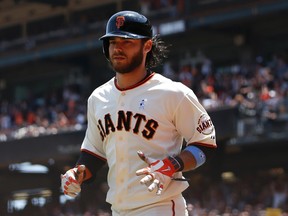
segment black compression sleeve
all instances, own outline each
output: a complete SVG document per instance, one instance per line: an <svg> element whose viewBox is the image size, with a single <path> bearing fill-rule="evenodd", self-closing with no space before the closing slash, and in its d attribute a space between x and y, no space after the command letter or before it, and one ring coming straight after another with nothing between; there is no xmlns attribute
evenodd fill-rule
<svg viewBox="0 0 288 216"><path fill-rule="evenodd" d="M98 171L99 170L105 165L106 161L95 156L84 151L81 151L80 156L76 164L76 165L80 165L82 164L86 166L88 168L92 175L91 179L90 179L84 182L90 182L94 180Z"/></svg>

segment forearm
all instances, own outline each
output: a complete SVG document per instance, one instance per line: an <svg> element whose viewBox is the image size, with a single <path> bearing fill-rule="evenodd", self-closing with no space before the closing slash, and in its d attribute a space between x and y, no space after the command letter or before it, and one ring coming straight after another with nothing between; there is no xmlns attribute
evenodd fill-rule
<svg viewBox="0 0 288 216"><path fill-rule="evenodd" d="M182 171L185 172L192 170L196 168L196 162L195 158L190 152L186 151L182 151L178 156L183 162L183 167Z"/></svg>
<svg viewBox="0 0 288 216"><path fill-rule="evenodd" d="M84 176L83 182L89 182L94 180L98 171L106 162L106 160L104 159L91 154L89 152L85 151L81 151L80 156L76 164L76 166L81 165L85 165L86 167L85 171Z"/></svg>

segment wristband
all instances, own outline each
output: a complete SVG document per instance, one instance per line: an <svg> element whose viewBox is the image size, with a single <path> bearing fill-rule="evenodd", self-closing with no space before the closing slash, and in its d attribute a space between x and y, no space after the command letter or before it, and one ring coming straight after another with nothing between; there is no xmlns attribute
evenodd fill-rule
<svg viewBox="0 0 288 216"><path fill-rule="evenodd" d="M184 164L181 158L177 156L174 157L170 156L168 158L169 160L172 164L176 172L181 171L184 169Z"/></svg>
<svg viewBox="0 0 288 216"><path fill-rule="evenodd" d="M190 145L188 146L184 149L184 151L188 151L194 156L196 163L195 169L204 164L206 160L206 157L203 151L197 147L195 146Z"/></svg>

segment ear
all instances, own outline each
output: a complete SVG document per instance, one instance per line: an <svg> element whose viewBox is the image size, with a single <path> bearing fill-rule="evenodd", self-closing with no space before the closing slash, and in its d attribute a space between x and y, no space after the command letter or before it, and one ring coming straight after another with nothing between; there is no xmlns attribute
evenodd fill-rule
<svg viewBox="0 0 288 216"><path fill-rule="evenodd" d="M152 47L152 40L150 39L151 40L147 40L144 45L144 51L146 54L151 51Z"/></svg>

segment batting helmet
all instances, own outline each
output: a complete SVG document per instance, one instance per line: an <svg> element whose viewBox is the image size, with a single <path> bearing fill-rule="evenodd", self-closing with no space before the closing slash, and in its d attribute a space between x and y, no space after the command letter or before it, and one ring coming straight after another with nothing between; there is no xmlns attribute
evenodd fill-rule
<svg viewBox="0 0 288 216"><path fill-rule="evenodd" d="M121 11L111 16L107 23L106 28L106 34L99 39L103 41L103 51L107 59L109 59L109 42L108 38L111 37L119 37L135 39L150 38L152 38L152 27L149 21L145 16L133 11Z"/></svg>

